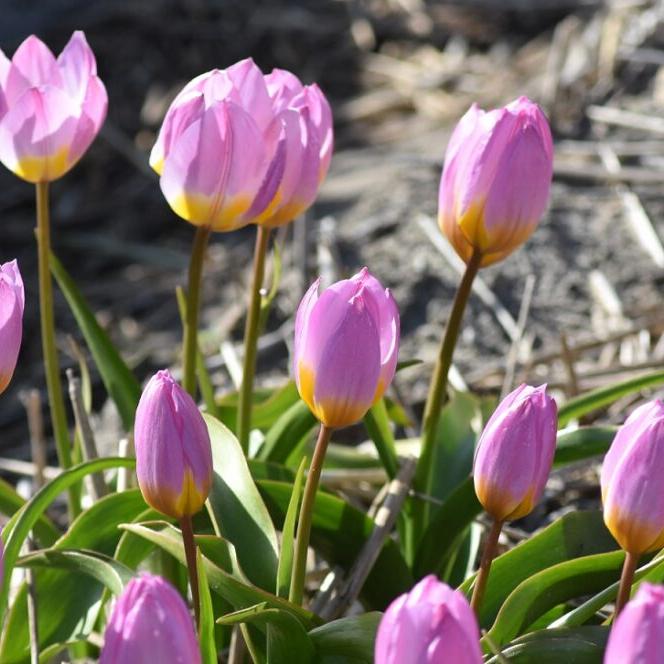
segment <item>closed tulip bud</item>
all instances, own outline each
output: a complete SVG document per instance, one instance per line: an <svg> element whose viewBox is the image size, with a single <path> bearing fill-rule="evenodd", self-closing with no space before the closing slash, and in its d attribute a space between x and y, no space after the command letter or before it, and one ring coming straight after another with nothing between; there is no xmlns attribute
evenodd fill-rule
<svg viewBox="0 0 664 664"><path fill-rule="evenodd" d="M458 123L448 144L439 193L439 225L460 257L467 263L475 251L481 255L480 266L486 266L504 258L526 241L536 227L547 205L553 168L553 144L548 122L539 107L526 98L522 97L503 108L485 112L474 104Z"/></svg>
<svg viewBox="0 0 664 664"><path fill-rule="evenodd" d="M612 627L604 657L604 664L660 664L664 659L664 587L643 582L634 599L627 603Z"/></svg>
<svg viewBox="0 0 664 664"><path fill-rule="evenodd" d="M329 428L345 427L358 422L375 402L380 399L391 382L395 372L398 352L400 329L398 309L390 293L365 268L352 278L336 282L319 296L319 279L311 286L301 301L296 316L293 358L295 379L301 397L320 421Z"/></svg>
<svg viewBox="0 0 664 664"><path fill-rule="evenodd" d="M142 574L129 582L114 604L104 635L104 645L101 651L99 664L141 664L151 662L162 664L200 664L201 656L192 618L181 596L172 586L160 577L148 574Z"/></svg>
<svg viewBox="0 0 664 664"><path fill-rule="evenodd" d="M195 225L208 226L217 231L229 231L253 222L272 227L289 222L311 205L327 172L333 147L332 117L328 101L316 85L305 86L291 73L277 69L265 76L251 59L246 59L225 70L213 70L194 79L179 93L167 113L150 158L150 164L161 176L161 188L169 204L178 215Z"/></svg>
<svg viewBox="0 0 664 664"><path fill-rule="evenodd" d="M608 528L623 549L632 554L638 555L664 546L664 450L664 402L656 400L639 407L631 414L617 433L602 465L601 480L604 520Z"/></svg>
<svg viewBox="0 0 664 664"><path fill-rule="evenodd" d="M554 400L547 395L545 385L536 388L522 384L501 402L487 423L480 437L475 455L473 470L475 490L478 498L485 510L499 522L521 518L529 513L541 497L552 465L556 444L557 408Z"/></svg>
<svg viewBox="0 0 664 664"><path fill-rule="evenodd" d="M6 389L13 375L21 344L22 337L24 302L24 291L23 282L18 267L17 260L0 265L0 394Z"/></svg>
<svg viewBox="0 0 664 664"><path fill-rule="evenodd" d="M72 168L83 155L99 131L106 116L108 100L105 87L97 75L95 58L82 31L76 31L57 59L45 44L34 35L29 37L19 46L11 61L0 50L0 161L10 170L23 179L33 183L53 181L61 177Z"/></svg>
<svg viewBox="0 0 664 664"><path fill-rule="evenodd" d="M478 624L474 614L463 594L438 581L435 576L431 575L421 580L410 592L402 595L392 602L381 619L376 637L375 650L375 664L439 664L448 662L452 664L480 664L483 660L479 642L480 637Z"/></svg>
<svg viewBox="0 0 664 664"><path fill-rule="evenodd" d="M137 464L136 471L140 489L147 503L158 511L177 519L195 514L202 508L211 488L213 471L211 445L208 431L200 411L191 397L173 379L169 372L164 370L157 373L146 386L137 407L134 432Z"/></svg>

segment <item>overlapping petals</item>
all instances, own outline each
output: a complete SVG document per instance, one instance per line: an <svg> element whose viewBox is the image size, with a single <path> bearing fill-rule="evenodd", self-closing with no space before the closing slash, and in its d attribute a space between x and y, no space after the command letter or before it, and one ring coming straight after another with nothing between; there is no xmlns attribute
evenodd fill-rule
<svg viewBox="0 0 664 664"><path fill-rule="evenodd" d="M17 261L13 261L0 265L0 394L6 389L13 375L21 345L23 325L23 315L25 303L24 287L21 275L19 271Z"/></svg>

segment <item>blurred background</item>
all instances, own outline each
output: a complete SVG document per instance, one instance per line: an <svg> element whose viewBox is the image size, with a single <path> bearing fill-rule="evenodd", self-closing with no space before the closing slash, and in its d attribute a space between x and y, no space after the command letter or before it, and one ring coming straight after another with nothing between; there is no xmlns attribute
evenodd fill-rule
<svg viewBox="0 0 664 664"><path fill-rule="evenodd" d="M394 292L402 313L402 360L423 360L397 376L394 396L405 395L406 409L419 410L459 275L459 262L436 227L437 191L445 147L451 128L473 102L490 109L524 94L539 102L549 115L556 140L556 166L550 210L532 239L508 260L481 272L455 357L454 385L497 395L520 381L549 382L559 395L569 396L603 382L625 378L664 362L664 195L664 3L648 0L306 0L292 1L216 0L0 0L0 47L9 57L25 37L34 32L58 53L74 29L84 29L109 93L109 115L101 134L77 168L52 187L53 247L141 380L157 368L177 364L181 334L174 289L183 284L194 229L171 212L146 161L167 106L177 92L191 77L250 56L267 72L274 67L290 69L307 82L317 81L331 100L336 123L336 152L319 200L309 213L279 234L284 267L280 288L260 347L258 385L274 385L286 379L294 309L307 286L319 272L327 282L350 275L366 264ZM18 258L26 283L25 339L15 379L0 401L0 457L29 458L28 431L20 394L33 387L45 393L39 338L33 188L2 169L0 173L0 259ZM218 390L229 391L241 341L255 228L214 236L206 265L202 338ZM56 315L64 366L73 365L68 335L84 346L64 299L58 293ZM98 376L92 371L99 431L115 442L119 437ZM630 404L620 401L608 414L610 419Z"/></svg>

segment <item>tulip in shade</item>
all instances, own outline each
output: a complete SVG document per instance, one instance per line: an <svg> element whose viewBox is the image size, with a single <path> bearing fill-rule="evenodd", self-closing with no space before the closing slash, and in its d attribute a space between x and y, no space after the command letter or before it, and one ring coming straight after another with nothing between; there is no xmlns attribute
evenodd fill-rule
<svg viewBox="0 0 664 664"><path fill-rule="evenodd" d="M408 593L402 595L392 602L383 616L377 632L375 648L375 664L479 664L483 661L479 641L480 635L476 618L463 594L438 581L435 576L429 575L423 579Z"/></svg>
<svg viewBox="0 0 664 664"><path fill-rule="evenodd" d="M200 664L201 656L191 616L181 596L172 586L160 577L148 574L143 574L130 581L115 603L104 636L105 642L100 655L99 664L145 664L152 662L163 664Z"/></svg>
<svg viewBox="0 0 664 664"><path fill-rule="evenodd" d="M53 181L63 176L83 155L101 128L107 112L107 95L103 84L97 75L95 58L82 31L75 31L60 55L56 59L47 46L34 35L27 38L18 48L11 61L0 50L0 161L18 176L32 183Z"/></svg>
<svg viewBox="0 0 664 664"><path fill-rule="evenodd" d="M475 491L485 510L498 522L521 518L530 512L541 497L552 465L556 445L557 411L555 401L547 395L545 385L536 388L522 384L501 402L487 423L478 443L473 468Z"/></svg>
<svg viewBox="0 0 664 664"><path fill-rule="evenodd" d="M6 389L12 377L16 364L20 348L22 337L24 302L24 291L23 282L18 267L17 260L0 265L0 394Z"/></svg>
<svg viewBox="0 0 664 664"><path fill-rule="evenodd" d="M223 70L213 70L195 78L183 88L169 108L150 158L150 164L161 177L161 189L175 213L195 225L208 226L217 231L228 231L254 222L271 228L289 222L312 204L330 163L333 144L332 116L329 104L317 85L304 86L293 74L279 69L265 76L250 58Z"/></svg>
<svg viewBox="0 0 664 664"><path fill-rule="evenodd" d="M548 122L539 107L524 96L502 108L486 112L473 105L458 123L448 144L439 193L439 225L460 257L467 263L475 250L481 254L481 266L489 265L504 258L522 244L534 231L547 205L553 166L553 144Z"/></svg>
<svg viewBox="0 0 664 664"><path fill-rule="evenodd" d="M624 550L636 555L664 547L664 443L664 401L655 400L636 409L619 430L604 460L601 473L601 483L604 517L607 527Z"/></svg>
<svg viewBox="0 0 664 664"><path fill-rule="evenodd" d="M202 507L209 493L212 482L212 458L210 438L203 418L193 399L175 382L169 372L164 370L157 373L149 382L143 392L137 408L135 424L136 471L140 488L147 503L164 514L177 519L197 513Z"/></svg>
<svg viewBox="0 0 664 664"><path fill-rule="evenodd" d="M396 368L400 330L398 309L390 293L369 272L365 267L350 279L336 282L319 296L319 279L310 287L300 303L295 321L294 360L294 373L300 395L318 419L329 428L345 427L358 422L375 402L380 399L391 382Z"/></svg>
<svg viewBox="0 0 664 664"><path fill-rule="evenodd" d="M612 627L604 657L604 664L660 664L664 659L664 587L644 582L640 587L634 599L627 603Z"/></svg>

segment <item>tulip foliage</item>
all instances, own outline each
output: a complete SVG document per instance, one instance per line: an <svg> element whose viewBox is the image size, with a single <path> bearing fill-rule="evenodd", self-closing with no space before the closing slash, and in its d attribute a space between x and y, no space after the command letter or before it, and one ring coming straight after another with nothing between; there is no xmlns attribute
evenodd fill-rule
<svg viewBox="0 0 664 664"><path fill-rule="evenodd" d="M446 380L473 280L479 269L505 259L534 233L548 202L553 160L551 131L540 107L524 97L487 113L474 106L460 121L447 148L439 198L439 227L466 265L432 371L426 404L404 402L391 383L417 359L399 357L400 319L398 304L385 286L390 277L356 265L355 275L332 284L312 283L294 314L290 376L277 388L254 387L255 344L270 306L260 293L271 228L287 224L313 204L332 157L333 137L331 107L321 90L280 69L266 75L250 60L197 76L174 98L149 159L172 212L197 227L187 293L180 303L185 333L183 360L151 377L131 370L49 245L48 184L77 166L100 129L109 102L84 34L76 33L57 59L37 37L28 37L10 60L0 51L0 161L19 177L36 185L43 350L60 471L26 501L0 480L0 511L8 517L0 538L0 663L48 662L67 650L72 661L137 664L287 663L468 664L508 662L660 662L664 643L664 431L664 404L657 398L632 409L622 427L584 424L584 417L626 397L634 398L664 384L664 372L656 371L565 400L544 386L520 385L503 400L450 389ZM196 337L203 257L209 233L256 225L257 251L245 338L245 371L240 392L216 394ZM86 444L80 412L70 422L63 407L52 305L51 274L67 302L129 441L117 455L99 456ZM499 546L502 527L539 509L552 468L606 454L601 475L602 509L568 512L509 549ZM18 263L3 255L0 267L0 398L7 399L21 346L24 308L38 305L25 299ZM328 479L342 474L351 484L370 483L382 509L352 501ZM64 493L68 495L69 520L54 519L53 504ZM370 445L346 445L364 435Z"/></svg>

